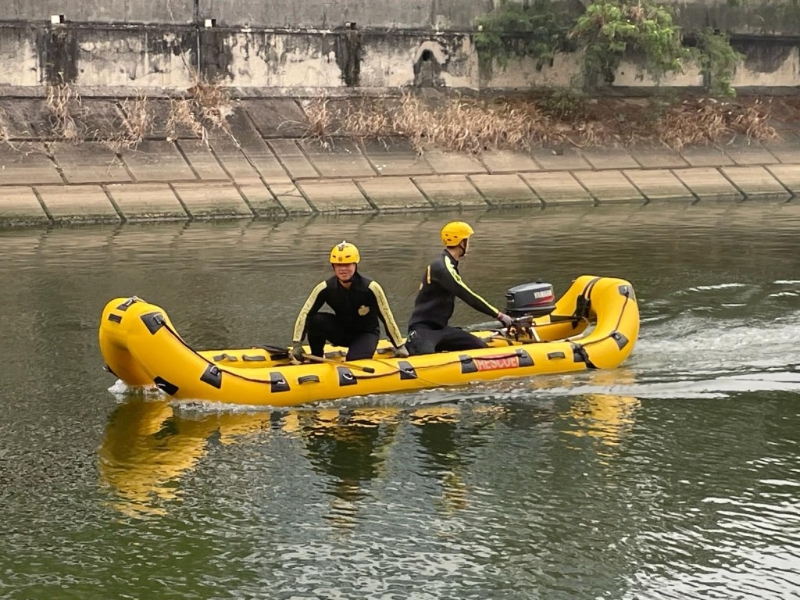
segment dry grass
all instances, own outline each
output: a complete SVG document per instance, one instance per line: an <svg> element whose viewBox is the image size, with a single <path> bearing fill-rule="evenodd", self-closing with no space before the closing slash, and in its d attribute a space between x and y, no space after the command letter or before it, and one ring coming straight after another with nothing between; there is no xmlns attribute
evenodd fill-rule
<svg viewBox="0 0 800 600"><path fill-rule="evenodd" d="M127 98L120 105L124 116L121 120L121 125L109 136L105 138L99 138L99 141L107 145L117 156L124 150L136 149L145 138L153 130L153 116L149 109L149 99L146 94L142 93L135 98Z"/></svg>
<svg viewBox="0 0 800 600"><path fill-rule="evenodd" d="M678 150L686 146L708 144L723 141L737 135L741 135L748 139L763 141L778 137L775 129L769 124L770 110L760 100L748 105L737 105L706 99L683 103L669 109L656 124L655 133L663 143Z"/></svg>
<svg viewBox="0 0 800 600"><path fill-rule="evenodd" d="M456 98L434 104L408 93L398 101L360 99L334 110L326 98L320 98L308 104L306 111L309 121L306 136L323 140L338 135L359 139L378 139L390 136L407 137L420 154L430 147L474 154L489 150L502 149L527 151L536 146L568 143L581 147L604 145L630 145L645 141L662 143L680 150L683 146L724 142L739 134L749 139L764 140L777 136L770 122L770 107L759 101L733 103L702 99L669 102L645 101L628 102L620 99L579 100L582 104L568 111L553 109L553 103L547 98L503 98L490 101Z"/></svg>
<svg viewBox="0 0 800 600"><path fill-rule="evenodd" d="M82 111L82 104L80 95L73 87L66 83L55 85L48 85L46 92L46 105L50 114L50 122L52 134L55 138L74 143L79 143L83 137L76 118Z"/></svg>
<svg viewBox="0 0 800 600"><path fill-rule="evenodd" d="M170 105L170 111L167 126L167 140L173 140L178 138L178 128L182 126L188 129L196 136L207 142L209 129L220 129L230 134L230 128L227 118L232 113L232 105L228 89L219 82L207 82L195 76L195 83L187 91L187 97L172 99Z"/></svg>

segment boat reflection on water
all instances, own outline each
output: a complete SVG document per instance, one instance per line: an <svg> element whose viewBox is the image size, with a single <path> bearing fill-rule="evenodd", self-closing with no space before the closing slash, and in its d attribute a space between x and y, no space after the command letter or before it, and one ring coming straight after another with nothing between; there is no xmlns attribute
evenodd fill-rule
<svg viewBox="0 0 800 600"><path fill-rule="evenodd" d="M358 522L358 508L369 495L372 481L386 479L390 455L407 465L421 465L419 473L437 485L438 506L446 516L468 507L470 494L465 478L482 447L501 434L498 428L531 430L543 426L557 429L574 437L598 440L602 445L594 449L599 462L631 432L639 399L610 393L587 393L571 398L566 406L561 402L535 400L537 391L564 382L557 378L528 384L523 391L519 382L500 382L482 389L483 402L474 402L470 392L454 394L449 403L420 406L366 406L333 408L285 409L268 412L187 411L174 407L169 400L130 397L112 412L98 456L101 481L113 491L115 508L128 516L164 515L182 496L181 477L195 467L206 454L211 443L225 445L247 441L270 444L269 435L300 438L309 467L318 473L331 503L326 517L334 527L350 529ZM606 390L632 381L632 375L617 371L593 373L588 389ZM409 450L404 428L416 442L417 454ZM398 449L393 450L398 439L404 438ZM507 395L516 399L510 402L503 401Z"/></svg>
<svg viewBox="0 0 800 600"><path fill-rule="evenodd" d="M133 516L143 516L149 514L165 514L164 502L180 499L179 477L192 468L205 455L209 437L219 431L219 443L230 444L238 437L262 429L265 419L264 413L258 415L240 413L212 414L202 419L181 419L176 416L168 400L155 400L137 396L127 400L112 413L99 452L99 469L101 481L110 486L118 499L113 505L123 513Z"/></svg>
<svg viewBox="0 0 800 600"><path fill-rule="evenodd" d="M641 401L636 396L608 393L618 386L630 386L635 383L635 377L631 371L623 369L612 371L599 371L592 373L587 383L588 388L603 390L603 392L586 393L576 397L571 404L570 411L562 416L570 421L570 426L564 430L571 435L578 437L591 437L605 446L605 453L619 446L632 431L635 420L635 414L641 405ZM602 456L604 452L598 449L598 455Z"/></svg>
<svg viewBox="0 0 800 600"><path fill-rule="evenodd" d="M296 433L302 437L306 451L306 456L314 469L331 480L331 487L326 491L331 497L330 511L326 517L336 527L351 529L356 525L359 502L369 495L366 486L369 481L384 477L386 473L386 462L403 416L401 407L364 407L364 408L297 411L297 426Z"/></svg>

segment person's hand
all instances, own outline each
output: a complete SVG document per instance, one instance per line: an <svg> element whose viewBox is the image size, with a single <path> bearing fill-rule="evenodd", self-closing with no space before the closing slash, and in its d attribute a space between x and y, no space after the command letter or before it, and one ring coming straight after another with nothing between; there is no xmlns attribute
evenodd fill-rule
<svg viewBox="0 0 800 600"><path fill-rule="evenodd" d="M292 358L293 358L299 362L303 361L305 354L302 343L300 342L293 342L290 354Z"/></svg>
<svg viewBox="0 0 800 600"><path fill-rule="evenodd" d="M409 352L404 344L399 347L395 349L394 356L398 358L405 358L409 357Z"/></svg>
<svg viewBox="0 0 800 600"><path fill-rule="evenodd" d="M514 320L509 316L504 313L500 312L496 315L497 320L501 322L503 326L508 328L514 324Z"/></svg>

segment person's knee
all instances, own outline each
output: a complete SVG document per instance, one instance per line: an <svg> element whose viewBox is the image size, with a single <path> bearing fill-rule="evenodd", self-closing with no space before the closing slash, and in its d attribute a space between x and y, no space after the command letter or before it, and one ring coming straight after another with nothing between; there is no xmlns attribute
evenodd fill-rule
<svg viewBox="0 0 800 600"><path fill-rule="evenodd" d="M421 335L416 330L409 333L407 338L406 347L410 356L414 356L435 353L435 343L427 337L429 336Z"/></svg>

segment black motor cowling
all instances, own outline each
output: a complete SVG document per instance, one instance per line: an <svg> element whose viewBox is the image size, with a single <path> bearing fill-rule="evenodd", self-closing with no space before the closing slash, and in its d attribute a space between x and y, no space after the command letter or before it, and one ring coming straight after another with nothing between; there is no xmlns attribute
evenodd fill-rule
<svg viewBox="0 0 800 600"><path fill-rule="evenodd" d="M555 309L555 298L552 284L541 282L536 282L521 285L510 288L506 293L506 313L513 318L517 318L527 316L538 317L550 314Z"/></svg>

